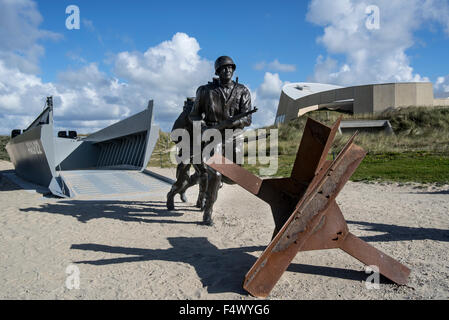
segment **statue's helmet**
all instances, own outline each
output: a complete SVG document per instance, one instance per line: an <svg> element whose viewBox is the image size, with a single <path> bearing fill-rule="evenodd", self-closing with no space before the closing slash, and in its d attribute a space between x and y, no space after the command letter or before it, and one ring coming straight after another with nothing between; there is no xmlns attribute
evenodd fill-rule
<svg viewBox="0 0 449 320"><path fill-rule="evenodd" d="M219 69L224 66L229 65L231 65L235 71L236 67L236 66L233 60L228 56L221 56L215 60L215 71L217 75Z"/></svg>

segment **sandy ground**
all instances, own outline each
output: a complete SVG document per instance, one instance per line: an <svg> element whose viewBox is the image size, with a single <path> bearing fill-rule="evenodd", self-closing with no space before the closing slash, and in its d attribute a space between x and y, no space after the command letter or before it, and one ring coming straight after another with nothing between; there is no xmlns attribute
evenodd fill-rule
<svg viewBox="0 0 449 320"><path fill-rule="evenodd" d="M193 206L198 190L195 186L186 193L191 203L182 203L176 198L177 212L168 212L165 208L165 198L160 196L147 199L102 201L68 200L46 197L39 193L23 190L3 176L0 180L0 299L257 299L247 294L242 288L243 278L269 242L274 227L269 206L238 186L225 185L220 191L214 214L215 225L211 227L199 225L203 214ZM382 277L379 289L366 289L365 282L367 276L364 265L340 250L313 251L299 253L267 299L449 299L449 186L438 187L413 185L348 183L337 198L351 232L411 268L410 280L407 286L399 286ZM157 172L173 178L174 170L153 168ZM9 162L0 161L0 173L13 168ZM73 288L77 274L79 270L79 289Z"/></svg>

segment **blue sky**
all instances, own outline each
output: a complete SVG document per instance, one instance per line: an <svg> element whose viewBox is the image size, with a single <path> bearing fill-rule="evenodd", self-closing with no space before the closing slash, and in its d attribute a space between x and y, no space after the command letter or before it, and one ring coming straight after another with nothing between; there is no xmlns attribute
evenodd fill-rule
<svg viewBox="0 0 449 320"><path fill-rule="evenodd" d="M254 70L254 65L263 61L272 61L276 59L285 63L298 65L296 72L288 72L286 80L295 81L306 77L313 72L314 60L323 49L315 45L315 38L320 34L320 28L304 21L307 8L307 1L228 1L225 7L221 2L207 1L175 1L170 3L162 1L81 1L38 1L38 7L44 19L41 28L64 34L63 41L46 43L46 57L42 61L43 80L54 81L58 72L65 70L68 65L75 68L80 65L67 57L67 51L72 51L87 60L101 62L101 68L108 73L109 67L104 61L109 53L115 53L123 51L143 51L171 38L176 32L183 32L196 39L201 47L200 55L212 61L222 54L230 55L236 60L240 81L249 82L255 86L263 82L264 70ZM75 4L80 8L81 24L80 30L66 30L65 25L65 8L71 4ZM309 61L310 63L297 63L301 61ZM90 21L89 26L84 23Z"/></svg>
<svg viewBox="0 0 449 320"><path fill-rule="evenodd" d="M185 96L193 96L197 87L213 77L213 61L220 55L229 55L236 61L239 80L250 88L254 103L261 111L254 118L254 127L273 123L282 86L287 83L307 81L346 85L386 82L429 81L434 83L435 96L449 97L449 4L448 0L387 0L231 1L224 2L204 1L129 1L79 0L65 1L43 0L0 0L0 134L8 134L12 128L25 128L40 111L47 95L55 96L55 118L58 128L74 129L87 134L142 110L148 99L155 99L155 120L167 132L179 113ZM80 11L80 29L68 30L65 24L67 16L66 7L70 5L77 5ZM365 11L370 4L379 8L379 25L373 29L368 29L365 22L372 14Z"/></svg>

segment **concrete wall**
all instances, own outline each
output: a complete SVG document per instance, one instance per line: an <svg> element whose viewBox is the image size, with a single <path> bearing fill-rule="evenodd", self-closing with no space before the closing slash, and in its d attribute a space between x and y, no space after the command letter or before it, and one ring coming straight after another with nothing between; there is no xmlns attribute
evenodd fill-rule
<svg viewBox="0 0 449 320"><path fill-rule="evenodd" d="M416 105L417 91L417 86L413 84L403 83L400 84L396 84L395 87L395 98L396 96L394 108L395 107L405 107L409 106Z"/></svg>
<svg viewBox="0 0 449 320"><path fill-rule="evenodd" d="M398 83L394 84L395 88L395 102L394 107L422 106L433 106L434 97L433 96L433 87L432 83L426 83Z"/></svg>
<svg viewBox="0 0 449 320"><path fill-rule="evenodd" d="M371 112L380 112L387 109L395 106L396 100L395 102L396 93L394 84L384 84L380 85L373 85L373 108Z"/></svg>
<svg viewBox="0 0 449 320"><path fill-rule="evenodd" d="M433 87L432 83L421 83L417 85L417 89L416 93L417 93L416 101L416 105L419 106L433 106L434 104L434 98Z"/></svg>
<svg viewBox="0 0 449 320"><path fill-rule="evenodd" d="M353 99L355 90L355 87L345 87L347 88L343 88L336 90L335 89L336 94L335 97L337 101L340 100L344 100Z"/></svg>
<svg viewBox="0 0 449 320"><path fill-rule="evenodd" d="M297 116L297 112L299 108L299 107L298 103L294 100L288 97L288 99L286 117L285 121L290 121L291 119L295 119Z"/></svg>
<svg viewBox="0 0 449 320"><path fill-rule="evenodd" d="M295 100L291 98L283 92L281 94L277 115L278 116L285 114L285 123L298 117L298 111L303 108L318 105L330 104L336 101L343 100L354 99L352 112L355 114L381 112L390 108L414 106L418 106L449 105L449 99L434 99L432 82L421 82L417 83L397 83L375 84L349 87L321 92L309 95Z"/></svg>
<svg viewBox="0 0 449 320"><path fill-rule="evenodd" d="M354 97L353 95L354 101L354 108L353 110L354 114L367 113L372 113L373 111L373 86L371 85L367 85L363 86L358 86L354 87Z"/></svg>
<svg viewBox="0 0 449 320"><path fill-rule="evenodd" d="M444 98L446 99L437 98L439 99L434 99L434 106L449 106L449 98Z"/></svg>

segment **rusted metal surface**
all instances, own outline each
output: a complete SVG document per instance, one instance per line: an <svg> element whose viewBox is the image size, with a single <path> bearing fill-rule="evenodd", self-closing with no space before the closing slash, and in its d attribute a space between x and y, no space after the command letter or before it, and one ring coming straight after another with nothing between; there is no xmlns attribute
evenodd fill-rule
<svg viewBox="0 0 449 320"><path fill-rule="evenodd" d="M320 217L318 222L312 222L315 226L307 242L301 247L300 251L306 251L338 248L349 232L346 222L337 204L334 199L330 204L325 213Z"/></svg>
<svg viewBox="0 0 449 320"><path fill-rule="evenodd" d="M326 219L325 214L331 212L330 205L335 206L335 199L345 182L347 181L363 158L365 154L363 150L355 145L351 143L343 150L326 171L322 171L315 177L305 195L301 200L296 209L282 228L246 276L246 279L253 279L250 281L245 281L244 288L253 295L263 297L267 296L279 279L297 253L308 240L315 230L319 230L319 226L322 219ZM266 260L263 268L259 268L259 263ZM313 247L313 243L309 244Z"/></svg>
<svg viewBox="0 0 449 320"><path fill-rule="evenodd" d="M218 171L228 178L237 183L242 187L248 191L254 194L258 194L262 183L262 179L252 174L248 171L236 164L232 162L220 154L218 153L213 156L206 162L208 166Z"/></svg>
<svg viewBox="0 0 449 320"><path fill-rule="evenodd" d="M325 159L328 153L338 129L341 120L341 116L331 128L324 125L310 118L308 118L290 177L284 178L265 179L263 180L237 165L232 163L221 155L217 154L207 161L208 165L218 171L261 199L270 204L275 224L275 229L273 233L273 237L278 233L290 216L317 172L331 163Z"/></svg>
<svg viewBox="0 0 449 320"><path fill-rule="evenodd" d="M340 248L365 264L378 266L380 273L398 284L405 284L410 272L408 268L350 233L345 220L335 200L335 199L367 153L353 142L356 135L351 137L337 157L332 161L326 160L341 118L331 128L310 119L308 119L290 178L261 180L235 164L208 164L263 200L270 204L275 222L275 229L272 240L260 257L246 275L243 287L254 296L266 297L270 292L296 255L300 251Z"/></svg>
<svg viewBox="0 0 449 320"><path fill-rule="evenodd" d="M338 131L342 116L340 117L331 128L328 127L308 117L306 124L299 148L297 153L295 162L292 169L291 178L292 178L298 181L310 182L318 171L320 170L330 149L335 136Z"/></svg>
<svg viewBox="0 0 449 320"><path fill-rule="evenodd" d="M361 262L367 265L373 265L379 267L379 273L398 284L402 285L406 284L410 273L410 269L391 257L377 249L354 235L349 233L341 244L340 248Z"/></svg>

